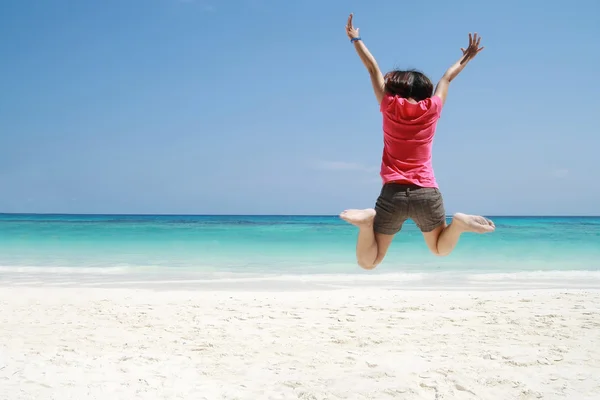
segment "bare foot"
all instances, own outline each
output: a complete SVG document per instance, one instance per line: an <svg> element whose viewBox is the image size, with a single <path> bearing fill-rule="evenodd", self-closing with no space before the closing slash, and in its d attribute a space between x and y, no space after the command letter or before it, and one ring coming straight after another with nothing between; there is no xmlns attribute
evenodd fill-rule
<svg viewBox="0 0 600 400"><path fill-rule="evenodd" d="M356 226L372 225L376 212L373 208L360 210L356 209L346 210L340 214L340 218Z"/></svg>
<svg viewBox="0 0 600 400"><path fill-rule="evenodd" d="M468 215L461 213L456 213L453 217L453 223L459 225L464 232L486 233L495 231L495 226L493 222L485 217L473 215Z"/></svg>

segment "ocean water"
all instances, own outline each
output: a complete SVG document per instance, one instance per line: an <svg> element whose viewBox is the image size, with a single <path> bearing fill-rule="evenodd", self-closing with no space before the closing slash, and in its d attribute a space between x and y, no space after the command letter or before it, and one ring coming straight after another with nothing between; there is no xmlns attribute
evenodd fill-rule
<svg viewBox="0 0 600 400"><path fill-rule="evenodd" d="M11 283L44 280L60 282L77 280L84 281L101 276L114 282L125 279L152 279L156 281L173 279L208 280L266 277L330 277L360 279L399 277L409 281L425 276L469 276L482 281L491 276L505 278L535 276L553 277L558 280L578 276L584 280L600 278L600 217L492 217L497 228L495 233L483 235L465 234L452 254L447 257L436 257L429 253L419 231L412 222L407 222L395 239L384 262L373 272L362 271L356 264L354 251L357 229L334 216L135 216L113 215L32 215L0 214L0 281Z"/></svg>

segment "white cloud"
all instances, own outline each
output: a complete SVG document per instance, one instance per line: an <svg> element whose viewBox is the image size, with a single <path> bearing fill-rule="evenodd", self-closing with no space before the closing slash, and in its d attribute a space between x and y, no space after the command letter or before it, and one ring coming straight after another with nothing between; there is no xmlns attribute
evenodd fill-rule
<svg viewBox="0 0 600 400"><path fill-rule="evenodd" d="M318 169L324 170L335 171L348 171L371 172L377 172L377 167L368 166L358 163L349 162L341 161L320 161L315 163L314 162L314 167Z"/></svg>

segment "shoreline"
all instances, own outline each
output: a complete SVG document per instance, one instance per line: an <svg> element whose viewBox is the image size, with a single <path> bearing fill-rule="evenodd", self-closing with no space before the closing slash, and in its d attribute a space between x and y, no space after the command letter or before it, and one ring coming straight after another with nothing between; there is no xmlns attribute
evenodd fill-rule
<svg viewBox="0 0 600 400"><path fill-rule="evenodd" d="M220 272L204 272L161 268L142 272L130 272L117 268L18 268L0 267L0 287L8 288L15 287L111 288L151 289L164 291L177 290L204 290L208 291L223 290L239 291L318 290L341 290L355 288L367 288L409 291L413 290L424 291L498 291L551 289L568 290L573 289L600 290L600 271L532 271L510 272L477 272L473 271L453 272L417 272L393 273L387 272L377 273L360 271L342 274L322 273L291 274Z"/></svg>

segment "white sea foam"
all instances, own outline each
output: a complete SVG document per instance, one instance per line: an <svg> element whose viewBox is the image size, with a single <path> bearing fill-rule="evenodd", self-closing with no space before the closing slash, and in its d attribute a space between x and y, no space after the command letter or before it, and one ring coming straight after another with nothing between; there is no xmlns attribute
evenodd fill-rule
<svg viewBox="0 0 600 400"><path fill-rule="evenodd" d="M449 289L454 290L467 289L476 290L534 288L600 288L600 271L543 271L474 273L470 271L460 272L396 272L392 273L371 271L363 271L353 266L347 266L350 273L330 274L293 274L222 272L200 271L189 268L169 268L149 266L79 267L0 266L0 284L24 286L31 285L53 286L146 287L173 289L179 288L217 290L225 288L229 290L240 289L341 289L351 287L376 287L394 289L426 290Z"/></svg>
<svg viewBox="0 0 600 400"><path fill-rule="evenodd" d="M54 274L122 274L131 272L132 268L127 266L97 267L67 267L45 266L0 266L0 274L4 273L9 274L37 274L41 275Z"/></svg>

